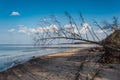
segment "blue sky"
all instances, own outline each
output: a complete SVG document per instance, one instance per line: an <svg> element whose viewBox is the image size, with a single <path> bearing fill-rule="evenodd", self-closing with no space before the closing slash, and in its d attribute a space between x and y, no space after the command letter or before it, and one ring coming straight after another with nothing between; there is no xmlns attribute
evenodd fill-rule
<svg viewBox="0 0 120 80"><path fill-rule="evenodd" d="M32 39L30 35L26 35L18 32L10 33L11 32L17 30L19 30L22 25L22 27L24 26L28 28L34 28L39 26L39 22L42 17L48 17L53 14L54 14L59 17L63 17L64 13L64 11L68 11L70 13L74 16L77 16L79 11L81 11L85 18L89 23L90 20L90 23L92 19L96 19L97 21L108 20L109 20L113 17L111 16L116 16L120 17L120 0L0 0L0 43L7 43L5 44L12 43L32 43Z"/></svg>

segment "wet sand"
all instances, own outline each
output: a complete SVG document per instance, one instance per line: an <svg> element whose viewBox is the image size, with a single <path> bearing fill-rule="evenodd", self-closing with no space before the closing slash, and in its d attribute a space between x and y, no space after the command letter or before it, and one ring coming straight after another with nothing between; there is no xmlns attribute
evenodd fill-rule
<svg viewBox="0 0 120 80"><path fill-rule="evenodd" d="M22 63L12 68L0 73L0 80L81 80L85 78L86 78L86 76L85 74L89 71L87 67L89 66L87 65L91 66L91 70L92 70L94 62L94 60L90 62L87 62L86 60L88 57L88 52L89 54L90 52L89 56L92 55L89 59L91 59L95 58L95 56L93 56L93 54L97 54L95 53L97 52L91 51L91 53L89 49L84 49L76 48L78 49L74 49L63 52L56 53L43 56L36 58L24 63ZM99 68L101 69L98 76L97 74L94 79L96 80L120 80L119 78L120 74L119 64L115 64L110 65L111 64L107 65L104 65L106 66ZM109 76L110 73L113 74L114 77ZM112 68L108 66L108 65L112 66ZM81 68L81 64L83 64L82 66ZM117 68L115 68L116 66L117 65ZM113 73L114 71L114 75ZM99 67L99 64L98 65ZM105 74L102 74L103 73ZM82 79L81 78L82 76ZM114 78L115 76L115 79Z"/></svg>

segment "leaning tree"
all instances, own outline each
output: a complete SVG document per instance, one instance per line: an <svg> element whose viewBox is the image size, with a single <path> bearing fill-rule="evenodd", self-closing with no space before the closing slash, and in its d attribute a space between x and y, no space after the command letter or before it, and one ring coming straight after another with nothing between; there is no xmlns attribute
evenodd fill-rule
<svg viewBox="0 0 120 80"><path fill-rule="evenodd" d="M103 22L104 26L103 25L103 29L110 31L112 31L112 33L106 37L106 38L101 41L102 43L103 44L108 46L104 46L105 52L105 56L104 54L105 58L104 56L105 61L110 62L114 59L118 60L119 62L120 60L120 24L117 17L113 17L113 19L111 23L110 23L106 21Z"/></svg>
<svg viewBox="0 0 120 80"><path fill-rule="evenodd" d="M106 21L104 21L103 25L98 24L98 22L94 20L93 23L94 23L94 27L87 23L83 17L81 13L79 15L77 21L67 12L65 12L66 19L67 21L67 25L61 23L57 17L53 15L49 18L51 19L45 19L41 20L40 26L37 30L34 37L34 42L35 46L44 47L48 46L48 44L53 44L57 42L58 43L64 42L65 39L68 43L70 41L74 43L74 40L80 41L78 43L81 41L97 44L103 46L103 50L105 51L101 51L100 58L96 61L94 65L94 69L90 68L89 64L88 66L90 70L87 74L86 80L93 80L96 74L97 75L99 71L100 70L95 68L96 67L95 65L100 62L111 62L111 58L116 57L114 58L120 59L120 26L118 20L119 19L115 17L114 16L112 24ZM77 75L77 78L76 76L75 80L79 80L80 76L80 68ZM99 35L101 32L102 34L100 35L105 35L105 38L103 39L100 38ZM90 73L92 74L92 78L88 79L88 74ZM81 63L80 67L81 69L84 63ZM97 29L97 30L95 29L96 27ZM110 32L112 33L107 33ZM84 60L87 61L89 60ZM93 71L95 72L90 72ZM96 33L100 33L98 34Z"/></svg>
<svg viewBox="0 0 120 80"><path fill-rule="evenodd" d="M72 40L72 41L74 40L83 41L91 43L93 43L103 46L104 50L105 48L105 54L101 57L107 60L110 55L117 55L113 53L115 52L118 53L120 52L120 26L118 20L118 18L114 17L113 16L113 21L114 22L110 23L106 21L104 21L103 25L98 24L98 22L94 20L93 22L95 27L93 27L87 23L86 22L83 17L81 13L80 12L77 20L77 22L72 16L67 12L65 12L66 19L67 25L63 24L58 20L56 16L52 15L49 20L47 19L45 19L41 20L40 27L36 33L35 34L34 40L35 44L35 45L40 46L38 45L46 46L46 44L49 44L54 43L60 41L58 42L63 42L60 40L65 40L67 41ZM98 30L93 29L96 28L103 33L103 34L107 37L102 40L100 38L96 32ZM107 31L109 31L110 29L112 33L110 34L107 33ZM48 27L45 27L46 26Z"/></svg>

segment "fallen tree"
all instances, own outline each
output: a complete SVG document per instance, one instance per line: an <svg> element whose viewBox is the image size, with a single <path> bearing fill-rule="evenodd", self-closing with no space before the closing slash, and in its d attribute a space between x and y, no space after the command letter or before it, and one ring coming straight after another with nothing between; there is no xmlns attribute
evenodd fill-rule
<svg viewBox="0 0 120 80"><path fill-rule="evenodd" d="M113 18L113 23L104 22L104 26L99 25L97 21L94 21L96 27L105 35L106 35L106 39L105 37L102 41L100 38L96 33L94 27L91 26L87 23L85 21L82 15L80 13L79 18L80 16L79 20L81 20L81 25L77 25L77 24L74 19L69 13L65 12L65 16L67 17L68 23L69 25L66 26L61 23L55 16L52 16L52 23L46 20L42 21L41 25L40 32L36 32L35 34L34 41L36 46L48 46L48 44L51 44L57 42L62 42L61 40L63 39L67 41L72 40L73 43L73 40L77 40L80 41L76 43L79 43L81 41L87 42L100 45L104 47L103 48L102 51L98 51L101 52L101 55L99 55L100 59L97 61L96 62L94 67L96 67L96 64L100 62L108 63L115 62L113 61L115 58L115 61L119 62L120 56L120 27L118 23L118 19L117 18ZM99 70L98 68L97 70L93 76L92 78L93 78L98 74ZM79 79L80 74L78 73L76 77L76 80ZM110 30L108 29L112 30L110 35L107 32L107 30ZM83 35L81 30L84 30L84 37ZM49 26L45 27L43 26L47 24ZM104 49L104 54L103 52ZM91 35L91 39L90 37ZM81 69L81 66L80 67ZM78 71L79 73L79 70Z"/></svg>

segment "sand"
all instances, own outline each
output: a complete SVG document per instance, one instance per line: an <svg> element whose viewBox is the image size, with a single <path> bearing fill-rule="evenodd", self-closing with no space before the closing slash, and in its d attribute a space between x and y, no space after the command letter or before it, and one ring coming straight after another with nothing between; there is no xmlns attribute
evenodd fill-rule
<svg viewBox="0 0 120 80"><path fill-rule="evenodd" d="M84 80L87 78L85 77L91 78L91 74L87 74L90 73L90 70L94 70L92 72L98 68L100 69L99 74L95 75L94 80L120 80L120 67L119 69L120 64L107 64L100 66L102 65L98 64L94 67L95 60L96 60L100 57L94 56L93 57L93 53L95 55L98 50L92 51L89 50L91 49L84 49L76 48L78 49L74 49L62 52L51 54L43 56L36 58L24 63L22 63L12 68L0 73L0 80ZM90 62L86 61L88 60L92 60ZM88 52L89 54L90 57L88 57ZM94 76L93 74L92 76ZM89 78L88 80L90 80Z"/></svg>

